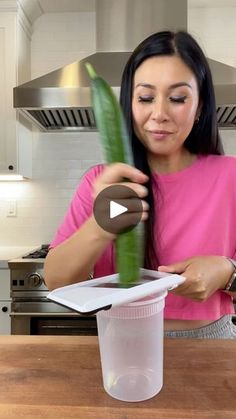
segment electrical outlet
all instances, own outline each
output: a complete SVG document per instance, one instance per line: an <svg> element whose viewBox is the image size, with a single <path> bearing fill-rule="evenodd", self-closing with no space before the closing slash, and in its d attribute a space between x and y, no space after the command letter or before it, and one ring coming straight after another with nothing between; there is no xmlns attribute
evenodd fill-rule
<svg viewBox="0 0 236 419"><path fill-rule="evenodd" d="M10 200L8 201L7 202L7 207L6 216L9 217L16 217L17 213L17 204L16 200Z"/></svg>

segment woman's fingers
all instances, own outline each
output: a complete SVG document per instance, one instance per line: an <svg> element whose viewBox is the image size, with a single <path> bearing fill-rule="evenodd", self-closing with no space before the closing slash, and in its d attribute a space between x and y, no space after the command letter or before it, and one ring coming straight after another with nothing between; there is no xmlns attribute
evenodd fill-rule
<svg viewBox="0 0 236 419"><path fill-rule="evenodd" d="M123 163L115 163L106 167L102 174L97 178L94 184L94 199L100 196L99 209L104 219L109 218L108 210L112 201L128 209L124 213L119 216L119 227L120 229L132 227L132 225L136 225L140 220L145 221L148 217L149 205L144 199L148 194L148 190L142 183L146 183L149 177L139 170L133 167ZM110 221L114 224L114 220Z"/></svg>
<svg viewBox="0 0 236 419"><path fill-rule="evenodd" d="M133 190L139 198L143 198L148 195L148 190L142 183L147 182L148 176L143 173L139 170L133 167L123 163L115 163L106 167L104 171L96 180L94 184L94 198L96 198L99 193L103 191L104 196L110 197L109 196L111 193L109 187L114 186L123 186L120 188L113 188L112 193L111 199L119 199L133 197Z"/></svg>
<svg viewBox="0 0 236 419"><path fill-rule="evenodd" d="M134 199L134 195L133 191L139 198L143 198L148 195L148 191L146 187L142 185L135 183L122 182L122 183L117 184L112 184L105 186L107 187L103 189L103 196L106 197L113 199L113 200L118 199Z"/></svg>
<svg viewBox="0 0 236 419"><path fill-rule="evenodd" d="M104 172L100 175L100 180L105 183L110 184L121 182L125 179L129 179L131 181L135 183L143 183L147 182L148 178L148 176L136 168L124 163L113 163L105 168Z"/></svg>

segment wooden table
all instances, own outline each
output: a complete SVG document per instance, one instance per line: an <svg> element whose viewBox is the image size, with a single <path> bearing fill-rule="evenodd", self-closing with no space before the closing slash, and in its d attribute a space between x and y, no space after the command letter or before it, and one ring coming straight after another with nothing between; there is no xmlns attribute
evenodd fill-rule
<svg viewBox="0 0 236 419"><path fill-rule="evenodd" d="M103 388L98 344L97 337L61 336L0 336L0 419L36 419L40 418L49 419L91 418L102 419L175 419L208 418L221 419L236 418L236 341L224 340L190 340L166 339L164 345L165 358L164 363L164 386L160 393L152 399L143 402L133 403L121 402L107 395Z"/></svg>

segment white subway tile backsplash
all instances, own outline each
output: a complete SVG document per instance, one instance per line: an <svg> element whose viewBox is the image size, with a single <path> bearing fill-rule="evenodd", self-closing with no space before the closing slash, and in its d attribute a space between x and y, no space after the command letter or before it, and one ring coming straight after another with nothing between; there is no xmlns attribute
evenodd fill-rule
<svg viewBox="0 0 236 419"><path fill-rule="evenodd" d="M222 130L221 133L221 137L223 142L225 153L225 154L229 155L233 155L236 156L236 130Z"/></svg>
<svg viewBox="0 0 236 419"><path fill-rule="evenodd" d="M57 179L55 182L55 188L58 189L75 189L79 181L78 179L66 179L62 178L64 179Z"/></svg>
<svg viewBox="0 0 236 419"><path fill-rule="evenodd" d="M3 208L0 206L0 219L2 222L0 244L5 245L34 245L40 243L51 241L59 224L63 218L70 201L81 178L88 169L98 163L102 162L101 148L97 132L89 133L55 133L51 134L34 132L33 157L33 179L29 181L21 183L21 189L18 195L17 202L17 217L10 219L5 218ZM1 184L0 186L0 196L1 194Z"/></svg>

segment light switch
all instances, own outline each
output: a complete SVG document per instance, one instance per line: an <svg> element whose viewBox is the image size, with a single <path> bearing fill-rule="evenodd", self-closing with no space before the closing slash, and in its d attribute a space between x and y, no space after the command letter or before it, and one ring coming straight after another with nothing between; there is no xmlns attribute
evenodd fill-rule
<svg viewBox="0 0 236 419"><path fill-rule="evenodd" d="M9 217L15 217L17 214L17 204L16 200L10 200L8 201L7 202L7 209L6 216Z"/></svg>

